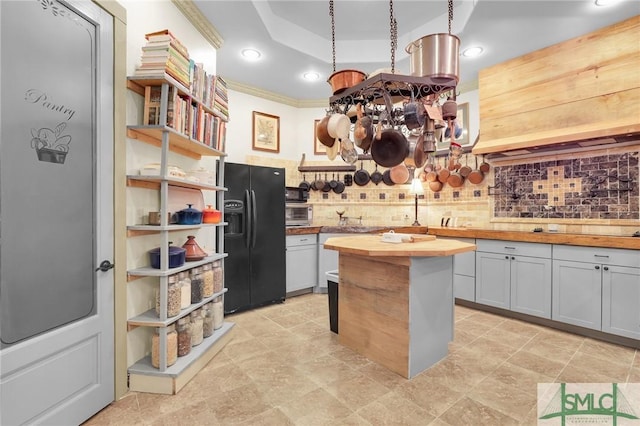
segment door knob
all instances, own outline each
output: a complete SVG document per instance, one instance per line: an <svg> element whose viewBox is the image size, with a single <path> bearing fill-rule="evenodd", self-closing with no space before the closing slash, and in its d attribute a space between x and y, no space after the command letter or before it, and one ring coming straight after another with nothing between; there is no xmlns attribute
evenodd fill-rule
<svg viewBox="0 0 640 426"><path fill-rule="evenodd" d="M116 265L112 264L109 260L103 260L98 268L96 268L96 271L101 271L105 272L113 268Z"/></svg>

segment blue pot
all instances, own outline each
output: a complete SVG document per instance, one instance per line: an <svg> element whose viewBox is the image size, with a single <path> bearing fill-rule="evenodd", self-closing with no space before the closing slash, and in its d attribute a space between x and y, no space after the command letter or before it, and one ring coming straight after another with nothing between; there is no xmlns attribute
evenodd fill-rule
<svg viewBox="0 0 640 426"><path fill-rule="evenodd" d="M183 248L169 245L168 249L169 260L168 258L169 268L175 268L184 265L186 258L186 250ZM155 248L149 251L151 267L156 269L160 269L160 247Z"/></svg>
<svg viewBox="0 0 640 426"><path fill-rule="evenodd" d="M196 209L192 208L192 204L187 204L188 208L181 210L176 213L177 217L177 223L183 225L196 225L202 223L202 212Z"/></svg>

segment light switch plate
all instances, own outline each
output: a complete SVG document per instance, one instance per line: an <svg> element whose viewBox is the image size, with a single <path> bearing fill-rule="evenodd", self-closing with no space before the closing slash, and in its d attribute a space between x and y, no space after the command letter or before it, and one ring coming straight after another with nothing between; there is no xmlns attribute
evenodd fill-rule
<svg viewBox="0 0 640 426"><path fill-rule="evenodd" d="M549 224L548 227L548 231L551 232L558 232L558 224Z"/></svg>

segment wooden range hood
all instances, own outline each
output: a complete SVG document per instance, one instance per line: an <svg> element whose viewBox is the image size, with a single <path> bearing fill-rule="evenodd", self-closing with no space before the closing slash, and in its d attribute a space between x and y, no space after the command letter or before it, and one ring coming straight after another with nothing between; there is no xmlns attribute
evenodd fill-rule
<svg viewBox="0 0 640 426"><path fill-rule="evenodd" d="M494 154L513 155L579 146L588 146L640 139L640 15L599 30L525 55L482 70L479 76L480 137L472 149L474 154Z"/></svg>

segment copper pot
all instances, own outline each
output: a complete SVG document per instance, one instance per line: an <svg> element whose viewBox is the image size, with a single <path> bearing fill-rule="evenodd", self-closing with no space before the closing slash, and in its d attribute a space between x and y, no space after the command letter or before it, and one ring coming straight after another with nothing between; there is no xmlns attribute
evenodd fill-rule
<svg viewBox="0 0 640 426"><path fill-rule="evenodd" d="M408 169L404 162L395 166L390 169L390 176L392 181L397 184L402 184L406 183L409 179L410 174Z"/></svg>
<svg viewBox="0 0 640 426"><path fill-rule="evenodd" d="M429 188L434 192L438 192L442 190L443 185L441 181L435 180L437 181L433 181L429 182Z"/></svg>
<svg viewBox="0 0 640 426"><path fill-rule="evenodd" d="M460 168L459 171L460 175L465 178L468 177L472 170L473 169L469 166L468 165L468 155L469 154L465 155L465 165Z"/></svg>
<svg viewBox="0 0 640 426"><path fill-rule="evenodd" d="M437 175L437 180L441 182L442 183L446 183L450 175L450 170L446 167L442 167L438 170Z"/></svg>
<svg viewBox="0 0 640 426"><path fill-rule="evenodd" d="M320 142L324 145L328 147L332 147L335 143L335 139L329 135L328 128L328 124L330 117L328 115L321 119L316 128L316 136Z"/></svg>
<svg viewBox="0 0 640 426"><path fill-rule="evenodd" d="M449 178L447 180L447 184L454 188L457 188L463 185L464 181L464 179L457 170L453 170L450 174Z"/></svg>
<svg viewBox="0 0 640 426"><path fill-rule="evenodd" d="M412 136L409 139L409 153L406 158L405 162L408 166L417 168L421 168L425 165L427 158L423 145L424 141L424 135L421 131L418 137Z"/></svg>
<svg viewBox="0 0 640 426"><path fill-rule="evenodd" d="M475 170L471 171L467 177L467 179L470 183L475 184L479 184L483 181L484 177L484 173L478 168L477 156L476 158L475 156L476 166Z"/></svg>
<svg viewBox="0 0 640 426"><path fill-rule="evenodd" d="M488 173L490 169L490 166L485 160L484 154L482 157L482 162L479 167L479 170L484 173Z"/></svg>
<svg viewBox="0 0 640 426"><path fill-rule="evenodd" d="M331 85L332 89L334 95L338 94L349 88L358 84L366 79L366 74L360 71L356 70L347 69L347 70L336 71L328 78L327 82Z"/></svg>
<svg viewBox="0 0 640 426"><path fill-rule="evenodd" d="M354 131L354 138L356 146L362 149L364 153L367 153L370 148L372 140L374 136L375 130L372 118L368 116L364 116L362 110L361 104L357 104L357 119Z"/></svg>

